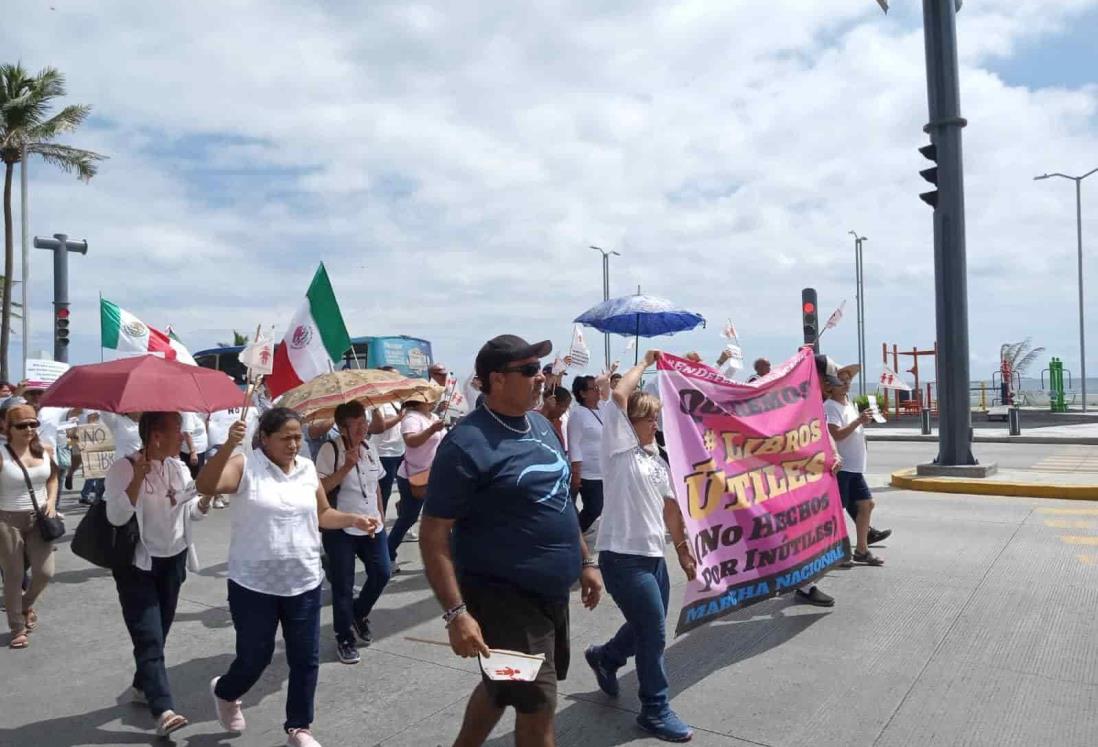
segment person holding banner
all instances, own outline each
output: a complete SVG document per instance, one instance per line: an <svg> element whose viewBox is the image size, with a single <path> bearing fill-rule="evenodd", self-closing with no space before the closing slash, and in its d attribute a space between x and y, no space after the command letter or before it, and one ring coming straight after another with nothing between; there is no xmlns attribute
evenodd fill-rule
<svg viewBox="0 0 1098 747"><path fill-rule="evenodd" d="M106 515L111 524L121 527L136 517L139 538L131 565L112 571L126 627L133 643L135 672L132 682L132 696L135 703L146 704L157 723L158 736L166 736L189 724L184 716L175 712L166 669L164 649L175 614L180 590L188 571L197 571L199 567L191 532L191 523L204 517L210 509L210 498L197 496L188 468L178 459L182 439L180 414L173 412L144 412L138 426L143 449L112 464L105 477Z"/></svg>
<svg viewBox="0 0 1098 747"><path fill-rule="evenodd" d="M310 732L318 673L322 577L320 529L356 528L370 535L382 528L378 518L332 509L312 462L299 454L303 439L303 421L295 411L276 406L263 413L258 425L256 448L245 454L234 453L246 435L246 424L239 420L231 426L226 444L205 464L195 484L202 495L233 494L233 505L228 567L228 600L236 636L236 656L227 673L210 681L218 722L229 732L243 732L246 725L239 699L255 685L273 657L276 631L281 624L289 670L285 728L288 747L320 747Z"/></svg>
<svg viewBox="0 0 1098 747"><path fill-rule="evenodd" d="M671 534L680 567L689 582L696 577L696 562L691 552L682 515L672 488L669 467L659 455L655 438L661 404L656 396L638 389L644 371L655 362L660 352L649 349L642 362L628 371L613 390L605 373L594 382L601 394L611 399L600 411L603 416L601 456L605 502L596 547L606 588L625 617L625 623L605 645L588 647L584 656L594 672L601 690L612 697L620 692L615 672L635 656L641 707L636 723L644 730L665 741L682 742L691 740L693 732L670 707L664 657L670 584L664 553L665 531Z"/></svg>
<svg viewBox="0 0 1098 747"><path fill-rule="evenodd" d="M577 406L570 414L566 432L572 471L571 480L571 491L575 502L582 498L582 508L578 510L581 531L586 533L603 512L603 487L600 454L603 425L599 407L601 397L595 378L591 376L577 376L573 382L573 392Z"/></svg>

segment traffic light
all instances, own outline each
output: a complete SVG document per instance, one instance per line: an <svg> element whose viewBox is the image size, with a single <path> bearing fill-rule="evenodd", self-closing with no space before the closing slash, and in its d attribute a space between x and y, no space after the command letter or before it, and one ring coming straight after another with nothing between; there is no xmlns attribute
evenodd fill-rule
<svg viewBox="0 0 1098 747"><path fill-rule="evenodd" d="M819 353L818 341L819 329L817 293L814 288L804 288L802 292L802 315L804 339L804 344L812 346L815 352Z"/></svg>
<svg viewBox="0 0 1098 747"><path fill-rule="evenodd" d="M58 346L67 346L69 342L69 321L70 311L66 306L55 310L55 341Z"/></svg>
<svg viewBox="0 0 1098 747"><path fill-rule="evenodd" d="M935 189L918 195L922 200L932 207L936 208L938 203L938 192L936 188L938 183L938 170L937 165L933 167L920 171L920 175L928 182L934 185ZM930 144L919 148L919 151L925 158L937 164L937 151L935 144Z"/></svg>

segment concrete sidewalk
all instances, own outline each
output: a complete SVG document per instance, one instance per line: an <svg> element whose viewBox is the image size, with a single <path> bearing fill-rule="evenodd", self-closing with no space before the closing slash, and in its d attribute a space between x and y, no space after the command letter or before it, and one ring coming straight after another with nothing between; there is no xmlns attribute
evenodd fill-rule
<svg viewBox="0 0 1098 747"><path fill-rule="evenodd" d="M876 549L887 565L835 571L820 585L838 600L832 610L801 606L786 598L768 601L668 642L667 661L673 705L697 731L693 745L1027 745L1091 746L1098 731L1098 655L1092 631L1098 591L1093 579L1098 553L1098 509L1074 502L916 493L883 486L890 477L871 475L878 505L873 524L895 530L887 545ZM71 555L66 537L57 547L58 574L38 605L43 622L25 652L0 648L0 745L7 747L158 744L148 711L126 702L133 662L111 577ZM415 545L403 547L404 572L393 579L372 617L376 640L356 667L339 664L334 655L330 606L324 609L315 734L326 747L369 745L428 747L452 743L468 694L479 678L474 665L424 641L446 641L439 609L427 587ZM225 575L230 512L220 510L195 528L204 570L188 577L167 648L169 672L177 707L192 723L173 738L186 747L280 746L287 673L281 641L271 666L244 702L249 731L237 737L222 733L214 720L207 689L210 678L225 671L232 657L234 635L226 604ZM580 654L586 645L606 640L623 620L610 598L590 613L574 598L572 609L572 668L562 687L557 722L559 746L657 745L632 724L639 707L633 666L622 670L622 695L616 701L601 695ZM495 747L512 744L513 717L505 717L487 744ZM672 566L672 619L681 604L683 576ZM70 530L80 519L71 502L66 506Z"/></svg>
<svg viewBox="0 0 1098 747"><path fill-rule="evenodd" d="M973 430L973 441L977 443L1059 444L1098 445L1098 423L1093 423L1065 426L1052 426L1037 428L1025 428L1024 422L1020 436L1009 436L1006 431L979 429ZM877 429L871 428L867 429L866 436L868 441L887 441L938 442L938 428L931 428L931 435L923 435L919 427L895 427Z"/></svg>

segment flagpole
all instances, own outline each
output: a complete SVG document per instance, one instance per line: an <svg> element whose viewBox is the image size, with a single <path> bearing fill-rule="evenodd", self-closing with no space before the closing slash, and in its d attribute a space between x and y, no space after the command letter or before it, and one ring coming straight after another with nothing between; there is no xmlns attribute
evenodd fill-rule
<svg viewBox="0 0 1098 747"><path fill-rule="evenodd" d="M104 362L104 355L102 341L102 303L103 299L102 294L100 289L99 294L99 307L101 318L101 334L100 355L101 363Z"/></svg>

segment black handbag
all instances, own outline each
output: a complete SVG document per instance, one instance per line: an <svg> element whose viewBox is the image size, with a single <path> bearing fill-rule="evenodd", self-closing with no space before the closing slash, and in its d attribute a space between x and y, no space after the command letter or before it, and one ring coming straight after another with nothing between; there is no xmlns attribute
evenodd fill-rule
<svg viewBox="0 0 1098 747"><path fill-rule="evenodd" d="M75 555L97 566L110 570L123 569L132 563L139 536L136 514L124 526L116 526L108 520L105 500L98 500L88 510L76 528L70 547Z"/></svg>
<svg viewBox="0 0 1098 747"><path fill-rule="evenodd" d="M28 471L13 451L10 446L6 444L6 448L14 463L18 465L24 477L26 486L29 492L36 516L36 524L43 541L51 543L65 535L66 529L62 519L56 516L50 517L46 516L39 506L36 498L36 494L31 480Z"/></svg>

